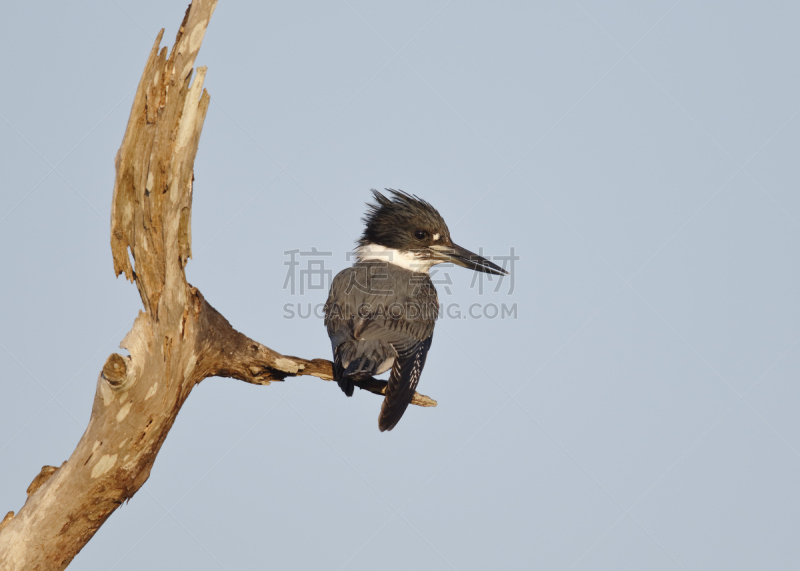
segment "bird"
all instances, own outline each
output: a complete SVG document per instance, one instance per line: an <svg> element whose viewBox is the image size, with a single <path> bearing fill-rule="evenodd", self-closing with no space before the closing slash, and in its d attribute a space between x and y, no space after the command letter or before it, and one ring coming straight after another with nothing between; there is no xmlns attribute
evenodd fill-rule
<svg viewBox="0 0 800 571"><path fill-rule="evenodd" d="M401 190L386 188L387 196L372 188L374 203L368 203L364 218L365 228L355 251L355 263L334 276L324 308L324 321L332 346L334 380L348 397L353 395L355 383L391 371L378 420L380 432L392 430L400 420L414 395L430 349L439 308L438 296L428 270L434 265L449 262L475 271L498 275L507 275L507 271L481 256L453 243L447 224L437 210L428 202Z"/></svg>

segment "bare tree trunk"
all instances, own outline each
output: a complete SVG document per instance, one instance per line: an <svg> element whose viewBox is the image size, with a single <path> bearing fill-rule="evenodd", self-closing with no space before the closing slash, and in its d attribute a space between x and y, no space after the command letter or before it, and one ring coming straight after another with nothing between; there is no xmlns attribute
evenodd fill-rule
<svg viewBox="0 0 800 571"><path fill-rule="evenodd" d="M236 331L186 280L184 269L191 252L191 209L194 160L210 97L202 88L206 68L200 67L192 83L193 65L217 0L195 0L187 11L169 58L166 47L159 51L163 29L151 50L135 97L123 142L116 158L116 176L112 209L111 242L115 272L136 282L144 308L121 344L131 355L110 354L99 376L89 425L69 459L57 468L45 466L28 489L28 499L17 515L10 511L0 524L0 570L63 570L117 507L141 488L179 411L194 386L208 376L226 376L262 385L291 376L309 375L332 380L331 362L323 359L307 360L280 354ZM359 385L368 391L383 395L386 382L373 379ZM413 404L435 406L435 400L415 394Z"/></svg>

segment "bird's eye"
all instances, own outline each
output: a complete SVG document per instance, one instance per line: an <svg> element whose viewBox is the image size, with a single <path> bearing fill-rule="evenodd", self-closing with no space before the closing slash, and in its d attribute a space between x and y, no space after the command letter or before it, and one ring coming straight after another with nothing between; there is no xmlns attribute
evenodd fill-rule
<svg viewBox="0 0 800 571"><path fill-rule="evenodd" d="M423 240L428 237L428 232L424 230L416 230L414 234L417 239L419 240Z"/></svg>

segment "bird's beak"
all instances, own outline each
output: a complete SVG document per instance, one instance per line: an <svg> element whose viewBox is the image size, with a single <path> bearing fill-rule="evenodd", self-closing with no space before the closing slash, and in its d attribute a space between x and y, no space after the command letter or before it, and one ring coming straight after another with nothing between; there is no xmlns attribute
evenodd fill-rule
<svg viewBox="0 0 800 571"><path fill-rule="evenodd" d="M466 249L454 244L448 245L431 245L432 258L441 262L451 262L463 267L476 271L481 272L498 275L508 275L508 272L492 262Z"/></svg>

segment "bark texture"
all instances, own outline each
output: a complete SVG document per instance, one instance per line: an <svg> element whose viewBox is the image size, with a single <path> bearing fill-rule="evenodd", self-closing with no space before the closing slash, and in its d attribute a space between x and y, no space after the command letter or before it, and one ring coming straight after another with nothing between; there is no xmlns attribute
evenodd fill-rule
<svg viewBox="0 0 800 571"><path fill-rule="evenodd" d="M28 499L17 515L10 511L0 523L0 570L63 570L117 507L136 493L148 478L157 454L193 386L209 376L224 376L262 385L291 376L308 375L331 381L333 365L326 359L309 360L281 354L239 333L186 281L184 268L191 255L191 210L194 161L210 97L202 87L206 69L200 66L192 82L194 63L217 0L195 0L187 11L170 55L160 45L163 29L151 50L136 94L124 138L116 158L116 172L111 221L111 246L115 272L136 283L144 307L121 344L131 356L110 355L99 375L90 421L79 443L67 461L58 467L44 466L28 488ZM373 379L358 384L362 389L383 395L387 382ZM416 393L412 404L435 407L435 400Z"/></svg>

